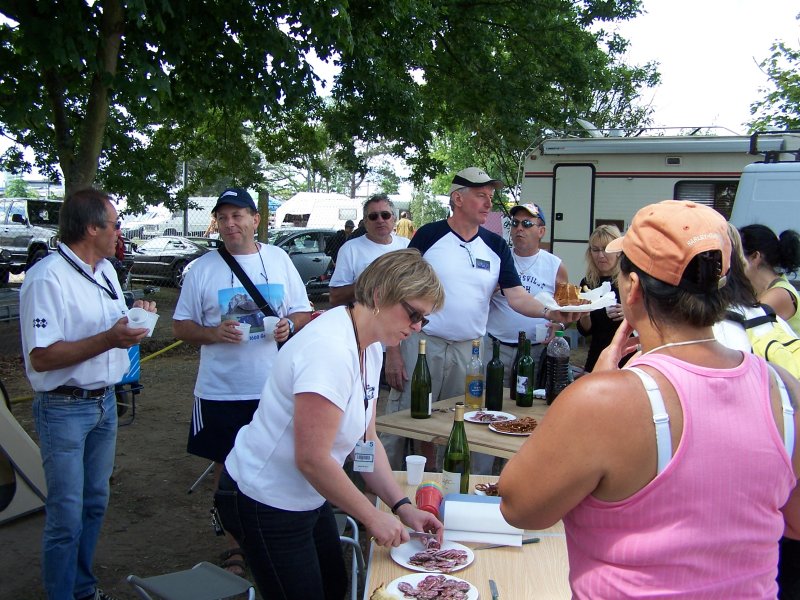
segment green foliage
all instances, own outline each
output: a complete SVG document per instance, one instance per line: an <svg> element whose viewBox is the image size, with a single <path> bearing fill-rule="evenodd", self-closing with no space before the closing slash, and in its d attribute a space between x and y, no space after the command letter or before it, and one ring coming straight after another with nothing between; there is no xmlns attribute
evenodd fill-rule
<svg viewBox="0 0 800 600"><path fill-rule="evenodd" d="M16 178L7 181L5 188L5 197L10 198L23 198L38 197L38 195L22 178Z"/></svg>
<svg viewBox="0 0 800 600"><path fill-rule="evenodd" d="M782 129L795 129L800 128L800 49L792 48L782 42L777 42L771 48L771 55L759 65L768 75L770 84L768 88L760 90L764 97L750 106L750 113L755 117L748 125L752 131Z"/></svg>
<svg viewBox="0 0 800 600"><path fill-rule="evenodd" d="M409 209L413 217L414 224L417 229L425 224L446 218L448 215L448 209L441 205L433 196L429 187L423 185L416 188L409 205Z"/></svg>

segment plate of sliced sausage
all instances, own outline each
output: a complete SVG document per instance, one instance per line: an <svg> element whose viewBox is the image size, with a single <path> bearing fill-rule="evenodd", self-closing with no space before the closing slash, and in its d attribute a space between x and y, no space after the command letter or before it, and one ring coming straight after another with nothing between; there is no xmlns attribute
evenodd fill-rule
<svg viewBox="0 0 800 600"><path fill-rule="evenodd" d="M445 542L439 547L435 544L430 545L426 548L419 540L413 540L392 548L390 554L393 560L400 565L412 570L429 573L434 572L447 573L463 569L474 561L474 554L470 548L454 542Z"/></svg>
<svg viewBox="0 0 800 600"><path fill-rule="evenodd" d="M458 600L478 600L479 594L475 586L464 580L452 576L417 573L397 578L387 585L387 592L397 594L402 598L416 598Z"/></svg>

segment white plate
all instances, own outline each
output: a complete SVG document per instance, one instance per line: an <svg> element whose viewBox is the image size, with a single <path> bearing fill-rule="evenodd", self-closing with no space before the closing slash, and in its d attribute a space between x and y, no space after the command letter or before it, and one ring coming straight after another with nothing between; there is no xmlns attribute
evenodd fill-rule
<svg viewBox="0 0 800 600"><path fill-rule="evenodd" d="M499 430L494 428L492 424L490 424L489 429L499 434L505 435L518 436L528 436L533 432L508 432Z"/></svg>
<svg viewBox="0 0 800 600"><path fill-rule="evenodd" d="M429 571L420 566L410 564L409 559L414 555L425 550L425 548L419 540L413 540L392 548L390 552L391 558L400 565L411 570L418 571L425 573L441 573L438 571ZM474 561L474 554L471 549L463 545L454 542L444 541L441 547L442 550L456 549L467 552L467 562L463 565L457 566L451 572L460 570L468 566ZM450 572L441 574L447 575Z"/></svg>
<svg viewBox="0 0 800 600"><path fill-rule="evenodd" d="M396 579L389 583L386 589L390 593L397 594L399 598L405 598L404 594L397 587L399 583L406 582L416 587L425 577L432 575L431 573L416 573L403 576ZM448 579L452 579L458 581L463 581L469 584L470 588L467 594L467 600L479 600L479 593L476 587L470 583L462 579L452 576L448 574L444 574Z"/></svg>
<svg viewBox="0 0 800 600"><path fill-rule="evenodd" d="M499 417L505 417L505 420L512 420L516 419L516 416L510 413L505 412L501 411L484 410L482 411L471 411L464 414L464 420L473 423L487 425L491 423L488 421L482 421L474 418L476 414L480 412L491 415Z"/></svg>
<svg viewBox="0 0 800 600"><path fill-rule="evenodd" d="M534 296L548 308L552 310L567 312L576 312L583 313L617 304L616 294L611 289L610 283L604 282L601 286L587 292L578 293L580 298L591 301L587 304L574 306L559 306L550 292L540 292Z"/></svg>

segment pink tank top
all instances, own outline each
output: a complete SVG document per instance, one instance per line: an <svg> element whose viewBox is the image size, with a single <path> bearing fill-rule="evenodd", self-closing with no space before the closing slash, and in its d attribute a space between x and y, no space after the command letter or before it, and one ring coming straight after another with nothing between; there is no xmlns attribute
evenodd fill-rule
<svg viewBox="0 0 800 600"><path fill-rule="evenodd" d="M785 526L781 510L796 482L791 462L774 421L770 404L766 363L749 353L737 368L721 370L699 367L661 354L641 357L630 365L651 365L664 375L677 390L684 416L684 430L678 447L666 468L641 490L624 501L604 502L589 496L564 517L570 564L570 581L574 597L594 600L626 598L679 598L760 599L777 597L778 542Z"/></svg>

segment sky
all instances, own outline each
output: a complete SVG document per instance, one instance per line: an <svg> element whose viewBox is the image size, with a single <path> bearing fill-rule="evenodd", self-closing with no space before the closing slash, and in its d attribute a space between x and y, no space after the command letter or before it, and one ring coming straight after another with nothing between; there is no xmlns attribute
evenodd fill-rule
<svg viewBox="0 0 800 600"><path fill-rule="evenodd" d="M643 99L654 107L654 125L662 127L721 126L742 134L748 132L744 123L750 119L749 106L765 95L758 90L767 84L767 79L757 65L770 55L770 45L780 39L796 49L800 44L800 22L795 18L800 11L800 2L785 0L643 0L644 14L618 26L617 31L630 41L629 61L636 64L657 60L662 78L661 86L644 94Z"/></svg>

